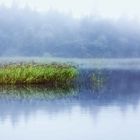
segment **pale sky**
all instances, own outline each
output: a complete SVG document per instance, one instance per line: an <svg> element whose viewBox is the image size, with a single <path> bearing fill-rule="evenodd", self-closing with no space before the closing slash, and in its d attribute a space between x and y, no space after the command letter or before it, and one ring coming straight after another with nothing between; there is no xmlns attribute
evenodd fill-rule
<svg viewBox="0 0 140 140"><path fill-rule="evenodd" d="M32 7L42 10L54 9L62 12L71 13L75 16L80 16L90 14L96 14L94 13L108 17L116 17L121 15L134 16L139 17L140 13L140 0L16 0L19 5L22 6L25 4L29 4ZM0 3L3 3L10 6L13 0L0 0Z"/></svg>

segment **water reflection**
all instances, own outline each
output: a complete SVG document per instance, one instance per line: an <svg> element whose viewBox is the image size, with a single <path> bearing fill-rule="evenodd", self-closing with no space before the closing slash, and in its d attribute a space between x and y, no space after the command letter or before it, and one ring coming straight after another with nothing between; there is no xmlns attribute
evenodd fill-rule
<svg viewBox="0 0 140 140"><path fill-rule="evenodd" d="M99 115L100 111L106 108L110 108L115 107L119 108L120 112L122 112L122 116L131 106L134 112L139 107L140 97L140 73L137 71L123 71L119 70L115 71L108 71L104 70L103 72L106 78L104 85L97 89L94 85L88 84L84 84L89 86L76 87L63 89L54 89L42 86L15 86L17 87L9 86L0 86L0 122L5 122L9 117L11 122L15 125L19 122L21 117L25 117L27 121L30 116L32 116L40 111L52 117L63 113L70 112L74 109L78 107L83 113L91 115L92 118Z"/></svg>

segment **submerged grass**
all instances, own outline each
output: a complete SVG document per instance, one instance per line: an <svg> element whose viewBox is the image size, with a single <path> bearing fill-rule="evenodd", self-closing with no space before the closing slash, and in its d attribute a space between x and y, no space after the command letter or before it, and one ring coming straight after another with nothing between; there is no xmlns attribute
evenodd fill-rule
<svg viewBox="0 0 140 140"><path fill-rule="evenodd" d="M100 89L105 85L106 79L105 75L100 71L95 71L91 78L93 83L93 87L94 89L98 89L99 90Z"/></svg>
<svg viewBox="0 0 140 140"><path fill-rule="evenodd" d="M56 86L65 85L69 84L75 79L78 74L78 70L74 67L70 65L62 64L29 64L22 63L18 64L11 64L0 66L0 84L3 85L7 85L26 84L46 84Z"/></svg>

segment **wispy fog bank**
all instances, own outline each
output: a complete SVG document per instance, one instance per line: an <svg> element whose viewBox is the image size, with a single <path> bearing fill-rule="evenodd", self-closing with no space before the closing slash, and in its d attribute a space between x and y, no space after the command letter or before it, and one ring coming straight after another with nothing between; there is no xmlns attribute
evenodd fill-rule
<svg viewBox="0 0 140 140"><path fill-rule="evenodd" d="M0 9L0 56L43 56L68 57L90 58L99 57L118 57L140 57L140 21L136 18L128 18L125 16L115 19L104 18L96 15L80 17L81 18L75 18L70 14L65 14L54 10L50 10L47 12L38 12L30 8L28 5L23 8L13 5L9 8L1 4Z"/></svg>

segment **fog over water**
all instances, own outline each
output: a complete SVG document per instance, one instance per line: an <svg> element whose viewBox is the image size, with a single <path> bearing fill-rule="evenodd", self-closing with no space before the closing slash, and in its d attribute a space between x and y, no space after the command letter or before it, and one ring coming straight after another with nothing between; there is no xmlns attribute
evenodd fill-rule
<svg viewBox="0 0 140 140"><path fill-rule="evenodd" d="M29 139L38 140L94 140L125 140L140 139L140 75L140 13L140 0L0 0L0 67L7 64L28 63L33 64L63 63L70 64L78 69L78 75L70 86L61 88L56 88L50 87L46 84L42 85L0 85L0 138L3 140L25 140ZM4 77L7 78L7 75L3 74L0 78ZM22 69L16 74L22 74ZM7 68L7 73L11 70Z"/></svg>
<svg viewBox="0 0 140 140"><path fill-rule="evenodd" d="M19 56L31 56L60 57L64 57L93 58L131 58L140 57L140 25L139 18L136 18L136 16L129 17L124 15L116 19L114 18L103 17L101 14L97 15L98 11L92 14L85 14L85 16L80 15L80 18L77 18L68 12L61 12L56 8L51 8L45 11L40 12L35 8L31 8L30 4L27 3L26 5L22 6L19 4L20 2L13 1L12 4L8 8L8 1L3 3L0 7L0 57Z"/></svg>

